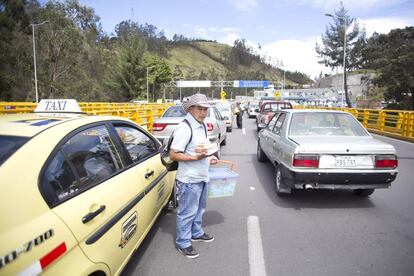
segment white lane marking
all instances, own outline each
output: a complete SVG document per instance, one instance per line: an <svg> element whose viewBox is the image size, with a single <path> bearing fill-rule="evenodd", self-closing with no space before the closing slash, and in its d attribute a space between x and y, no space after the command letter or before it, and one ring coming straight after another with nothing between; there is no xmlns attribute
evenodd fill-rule
<svg viewBox="0 0 414 276"><path fill-rule="evenodd" d="M248 234L248 244L249 258L250 272L250 276L266 276L266 273L264 257L262 245L262 241L259 222L259 218L256 216L248 216L247 220Z"/></svg>
<svg viewBox="0 0 414 276"><path fill-rule="evenodd" d="M252 191L256 189L254 188L256 187L250 186L250 190L252 190Z"/></svg>
<svg viewBox="0 0 414 276"><path fill-rule="evenodd" d="M245 135L246 135L246 131L245 128L242 128L242 134Z"/></svg>

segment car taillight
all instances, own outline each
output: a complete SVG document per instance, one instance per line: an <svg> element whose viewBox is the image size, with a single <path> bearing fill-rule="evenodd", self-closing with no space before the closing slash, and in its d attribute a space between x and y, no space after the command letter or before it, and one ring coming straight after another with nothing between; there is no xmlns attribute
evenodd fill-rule
<svg viewBox="0 0 414 276"><path fill-rule="evenodd" d="M207 129L208 131L212 131L214 128L213 124L211 123L209 123L205 124L207 125Z"/></svg>
<svg viewBox="0 0 414 276"><path fill-rule="evenodd" d="M162 123L154 123L153 126L152 130L155 131L161 131L165 129L167 125L168 124Z"/></svg>
<svg viewBox="0 0 414 276"><path fill-rule="evenodd" d="M384 169L393 169L398 167L398 160L396 156L394 155L376 155L375 158L375 168Z"/></svg>
<svg viewBox="0 0 414 276"><path fill-rule="evenodd" d="M317 168L319 165L319 157L316 155L294 155L293 164L294 167L300 167L313 168Z"/></svg>

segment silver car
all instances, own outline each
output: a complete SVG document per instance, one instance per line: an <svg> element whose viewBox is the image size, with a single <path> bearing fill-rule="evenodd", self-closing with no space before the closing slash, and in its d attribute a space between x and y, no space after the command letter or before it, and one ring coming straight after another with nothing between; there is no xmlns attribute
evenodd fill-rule
<svg viewBox="0 0 414 276"><path fill-rule="evenodd" d="M168 108L161 117L155 120L153 126L152 132L155 137L162 143L168 140L173 131L178 125L178 124L184 120L186 113L183 109L181 105L176 105ZM225 122L220 113L215 107L210 107L208 110L207 116L204 122L207 128L207 132L210 142L218 144L219 152L220 155L220 145L225 145L227 136L226 135L226 126Z"/></svg>
<svg viewBox="0 0 414 276"><path fill-rule="evenodd" d="M275 189L277 194L291 193L291 189L352 189L356 195L367 196L372 194L376 188L388 188L396 178L398 162L395 150L393 146L373 138L359 122L350 114L345 112L325 110L306 110L292 109L277 112L264 129L258 133L257 158L261 162L269 159L275 167Z"/></svg>

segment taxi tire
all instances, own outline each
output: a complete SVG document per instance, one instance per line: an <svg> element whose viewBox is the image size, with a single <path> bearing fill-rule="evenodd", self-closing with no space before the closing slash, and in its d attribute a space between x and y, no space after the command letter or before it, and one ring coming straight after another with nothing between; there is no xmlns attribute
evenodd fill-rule
<svg viewBox="0 0 414 276"><path fill-rule="evenodd" d="M261 148L260 144L260 140L258 140L257 147L257 159L260 163L261 162L267 161L267 158L265 154Z"/></svg>
<svg viewBox="0 0 414 276"><path fill-rule="evenodd" d="M227 141L227 135L221 143L222 146L225 146L227 142L226 139Z"/></svg>
<svg viewBox="0 0 414 276"><path fill-rule="evenodd" d="M375 190L376 189L356 189L355 191L354 189L354 194L358 196L365 197L367 197L373 194Z"/></svg>

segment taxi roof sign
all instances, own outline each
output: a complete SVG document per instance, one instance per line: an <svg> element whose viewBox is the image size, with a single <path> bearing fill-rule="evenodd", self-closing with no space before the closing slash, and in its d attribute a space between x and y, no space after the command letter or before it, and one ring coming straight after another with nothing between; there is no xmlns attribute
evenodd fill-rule
<svg viewBox="0 0 414 276"><path fill-rule="evenodd" d="M83 113L75 99L44 99L39 102L39 103L34 111L36 113L72 113L79 114Z"/></svg>

